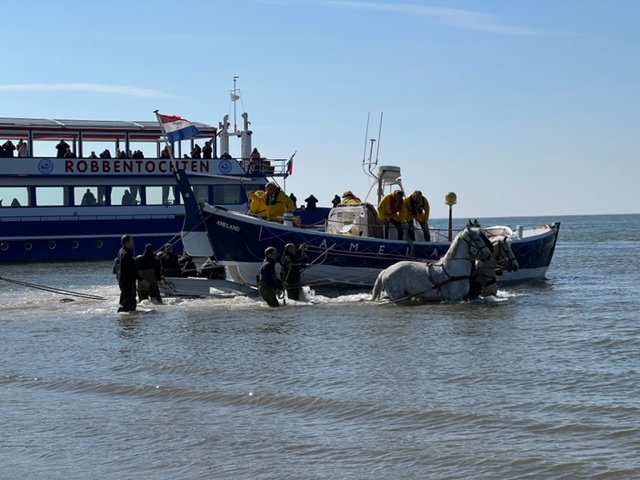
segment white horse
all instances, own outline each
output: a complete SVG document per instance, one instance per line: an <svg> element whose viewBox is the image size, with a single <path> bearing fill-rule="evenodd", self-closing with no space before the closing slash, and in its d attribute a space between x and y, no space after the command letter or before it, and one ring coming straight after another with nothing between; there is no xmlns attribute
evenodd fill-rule
<svg viewBox="0 0 640 480"><path fill-rule="evenodd" d="M502 275L504 270L510 272L518 270L519 266L511 247L511 238L504 235L490 237L490 239L494 247L494 251L489 260L484 262L476 259L471 276L470 283L470 288L468 297L473 298L480 297L496 296L498 289L496 275Z"/></svg>
<svg viewBox="0 0 640 480"><path fill-rule="evenodd" d="M430 263L424 263L412 261L401 261L380 272L373 288L371 300L377 300L384 290L392 302L413 299L424 301L459 301L466 297L469 291L469 284L472 267L472 261L477 258L483 261L488 261L493 253L493 246L484 234L478 224L469 222L453 241L446 254L436 262Z"/></svg>

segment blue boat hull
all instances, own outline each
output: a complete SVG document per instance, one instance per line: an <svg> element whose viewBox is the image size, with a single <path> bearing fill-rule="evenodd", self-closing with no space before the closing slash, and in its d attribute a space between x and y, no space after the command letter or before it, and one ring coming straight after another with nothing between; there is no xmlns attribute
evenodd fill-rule
<svg viewBox="0 0 640 480"><path fill-rule="evenodd" d="M172 243L175 254L181 254L183 249L180 234L184 221L184 215L178 214L146 218L134 218L130 215L117 218L110 216L101 217L97 216L90 219L67 220L39 218L31 221L0 222L0 263L49 262L113 259L120 247L120 237L125 234L133 235L137 249L141 252L145 244L150 243L158 250L165 244ZM322 224L329 209L312 212L303 210L297 213L304 225Z"/></svg>
<svg viewBox="0 0 640 480"><path fill-rule="evenodd" d="M120 238L125 233L133 235L137 248L141 253L145 244L150 243L157 249L168 243L174 244L174 251L178 254L182 252L182 245L178 235L184 220L184 216L180 215L169 218L140 220L136 219L61 221L11 222L10 235L4 234L0 235L0 263L45 262L54 261L114 259L120 246ZM0 224L1 228L7 228L9 222Z"/></svg>
<svg viewBox="0 0 640 480"><path fill-rule="evenodd" d="M414 242L379 239L327 233L291 227L255 218L219 207L204 206L203 217L210 243L219 262L235 269L242 282L252 283L264 256L264 250L272 245L281 254L287 243L307 245L305 262L313 266L304 273L305 282L316 285L371 287L380 271L401 260L429 261L438 259L445 254L450 246L449 242ZM540 235L512 241L512 249L521 268L514 274L506 274L500 278L500 282L523 281L542 278L550 264L554 252L559 230L559 222L545 229Z"/></svg>

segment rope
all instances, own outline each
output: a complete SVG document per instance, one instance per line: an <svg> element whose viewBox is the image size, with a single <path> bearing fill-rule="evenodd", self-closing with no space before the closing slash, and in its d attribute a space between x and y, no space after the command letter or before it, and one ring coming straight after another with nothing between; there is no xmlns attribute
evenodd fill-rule
<svg viewBox="0 0 640 480"><path fill-rule="evenodd" d="M319 255L310 263L309 263L307 268L311 266L321 258L324 256L325 257L323 261L321 264L326 260L326 256L329 251L336 245L334 244L333 244L326 249Z"/></svg>
<svg viewBox="0 0 640 480"><path fill-rule="evenodd" d="M0 276L0 280L1 280L18 285L41 290L57 294L73 296L81 298L96 300L107 300L107 298L101 296L77 292L40 285L18 280Z"/></svg>

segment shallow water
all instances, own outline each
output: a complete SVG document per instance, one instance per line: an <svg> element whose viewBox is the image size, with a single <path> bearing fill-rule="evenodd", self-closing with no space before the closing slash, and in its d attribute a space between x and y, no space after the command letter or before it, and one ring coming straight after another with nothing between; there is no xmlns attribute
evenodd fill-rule
<svg viewBox="0 0 640 480"><path fill-rule="evenodd" d="M309 303L287 301L287 308L271 309L254 298L167 299L164 305L143 304L135 314L116 314L118 293L109 263L3 266L2 277L103 296L105 301L76 298L71 303L59 300L72 297L0 282L2 346L0 350L0 410L3 420L1 449L2 478L244 478L248 479L529 478L632 478L640 476L639 381L637 355L639 349L640 215L531 219L487 219L482 224L526 224L562 220L558 246L546 280L537 284L501 287L498 298L483 301L412 306L371 304L367 292L316 292Z"/></svg>

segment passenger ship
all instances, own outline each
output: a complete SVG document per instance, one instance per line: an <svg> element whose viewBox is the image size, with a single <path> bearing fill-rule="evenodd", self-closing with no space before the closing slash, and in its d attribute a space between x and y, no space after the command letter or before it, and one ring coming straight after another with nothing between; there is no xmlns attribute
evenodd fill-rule
<svg viewBox="0 0 640 480"><path fill-rule="evenodd" d="M112 259L120 247L120 239L123 234L133 234L138 251L148 242L158 249L167 243L175 243L174 252L181 253L182 245L177 236L183 225L184 211L173 172L180 168L189 172L198 201L242 211L246 211L247 191L264 188L265 182L287 177L287 159L263 159L261 171L249 171L252 132L249 128L248 115L244 112L242 130L230 131L227 114L218 127L192 121L200 132L198 136L172 144L172 158L161 158L165 143L160 124L154 121L102 121L20 118L0 118L0 249L0 262L55 261L98 259ZM206 140L212 147L211 158L188 158L196 144L201 147ZM230 138L240 139L240 157L228 158ZM57 148L62 139L69 147L65 156L58 157ZM12 148L23 143L20 157Z"/></svg>

